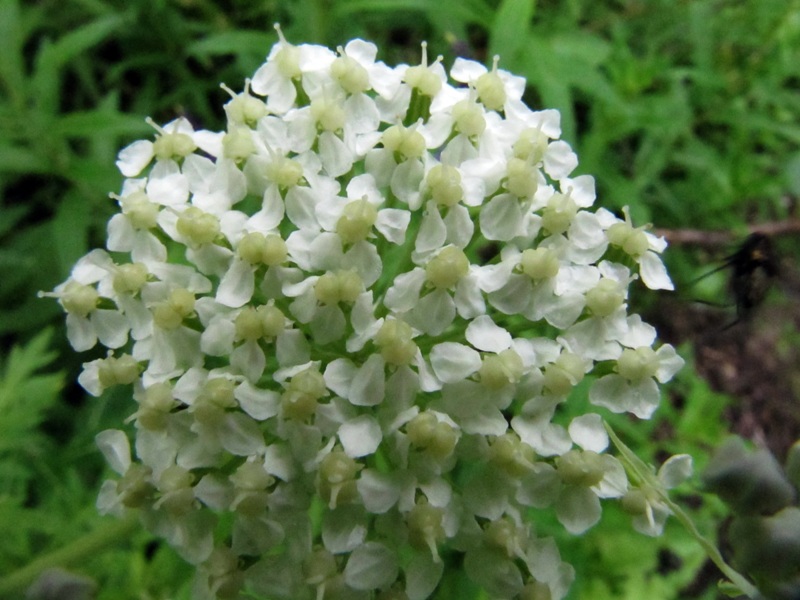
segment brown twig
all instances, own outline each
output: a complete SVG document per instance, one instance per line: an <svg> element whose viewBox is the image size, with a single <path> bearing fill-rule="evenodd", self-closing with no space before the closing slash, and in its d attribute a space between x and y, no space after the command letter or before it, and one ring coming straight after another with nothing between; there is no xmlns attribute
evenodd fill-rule
<svg viewBox="0 0 800 600"><path fill-rule="evenodd" d="M660 237L664 237L671 245L687 245L711 248L728 245L739 240L741 236L734 231L724 230L674 229L653 229L652 233ZM761 233L771 236L780 236L800 233L800 219L790 219L788 220L749 225L746 230L750 233Z"/></svg>

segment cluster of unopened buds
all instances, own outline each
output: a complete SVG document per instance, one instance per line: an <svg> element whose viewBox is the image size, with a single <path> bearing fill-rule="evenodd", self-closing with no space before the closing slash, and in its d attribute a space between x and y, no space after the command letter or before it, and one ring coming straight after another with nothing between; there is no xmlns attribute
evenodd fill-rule
<svg viewBox="0 0 800 600"><path fill-rule="evenodd" d="M137 141L121 151L117 164L125 178L108 231L107 249L92 251L77 263L70 278L53 292L67 313L68 336L76 351L107 347L107 357L86 363L79 382L94 396L117 384L132 389L131 428L99 433L98 443L119 479L105 482L97 505L105 512L138 511L144 524L199 568L193 597L315 598L421 600L433 595L448 565L455 565L494 598L560 599L575 576L551 537L538 537L531 516L549 509L573 535L590 529L601 516L600 498L622 498L638 529L655 535L667 517L656 496L630 482L620 462L608 453L602 409L649 419L659 402L659 389L683 364L669 344L655 348L655 330L627 309L628 286L639 277L650 289L672 289L660 257L665 241L602 208L596 209L593 177L571 176L578 159L561 135L557 110L532 111L522 101L525 79L460 58L447 74L439 58L429 64L423 44L421 65L390 67L376 61L377 47L359 39L337 49L291 44L281 37L241 94L228 91L226 132L196 130L184 117L155 128L155 141ZM563 405L580 392L599 410L564 419Z"/></svg>

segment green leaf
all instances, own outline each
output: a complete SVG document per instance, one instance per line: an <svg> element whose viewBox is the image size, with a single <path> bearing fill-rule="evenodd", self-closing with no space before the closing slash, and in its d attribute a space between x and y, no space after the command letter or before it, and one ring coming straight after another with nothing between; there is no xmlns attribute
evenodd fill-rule
<svg viewBox="0 0 800 600"><path fill-rule="evenodd" d="M100 132L107 135L143 135L152 130L141 117L103 109L68 113L55 120L50 131L54 135L70 137L86 137L94 135Z"/></svg>
<svg viewBox="0 0 800 600"><path fill-rule="evenodd" d="M67 274L78 259L88 251L88 229L91 222L89 217L91 202L74 191L65 197L59 205L57 214L52 221L52 243L55 247L54 254L59 262L59 268L62 273Z"/></svg>
<svg viewBox="0 0 800 600"><path fill-rule="evenodd" d="M245 53L250 54L258 54L265 58L276 38L273 31L259 31L233 30L207 36L189 45L187 49L188 55L204 58L214 56Z"/></svg>
<svg viewBox="0 0 800 600"><path fill-rule="evenodd" d="M62 68L81 54L99 43L121 28L126 19L121 15L111 15L97 20L65 34L55 42L45 42L40 49L36 59L35 71L33 77L33 91L38 109L47 114L56 114L59 104Z"/></svg>
<svg viewBox="0 0 800 600"><path fill-rule="evenodd" d="M0 457L5 453L13 453L32 444L34 432L43 420L45 411L54 404L63 385L63 375L59 373L53 374L35 374L41 369L51 364L56 357L56 353L47 349L53 331L49 329L40 333L25 346L15 346L6 359L0 380L0 413L3 417L0 421Z"/></svg>
<svg viewBox="0 0 800 600"><path fill-rule="evenodd" d="M18 144L4 143L0 140L0 172L17 173L53 173L53 166L39 153L34 152L23 146Z"/></svg>
<svg viewBox="0 0 800 600"><path fill-rule="evenodd" d="M23 44L18 0L3 0L0 4L0 57L0 78L14 106L18 108L22 105L24 96L24 85L25 74L22 48Z"/></svg>
<svg viewBox="0 0 800 600"><path fill-rule="evenodd" d="M502 60L511 60L527 43L530 37L529 32L534 12L536 0L503 0L496 13L490 32L490 56L499 55Z"/></svg>

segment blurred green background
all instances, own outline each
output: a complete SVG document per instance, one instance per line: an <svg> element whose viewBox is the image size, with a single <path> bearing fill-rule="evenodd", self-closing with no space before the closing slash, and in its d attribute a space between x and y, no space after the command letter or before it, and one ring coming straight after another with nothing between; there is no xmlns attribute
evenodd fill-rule
<svg viewBox="0 0 800 600"><path fill-rule="evenodd" d="M105 470L92 438L99 430L118 425L131 412L124 396L88 400L75 382L81 363L98 357L90 352L77 357L67 346L58 303L35 296L66 279L76 259L105 241L105 224L116 207L107 194L118 191L123 179L114 166L117 150L136 138L152 136L146 115L163 124L180 114L206 129L224 129L224 83L239 91L277 39L272 24L280 21L288 41L320 43L334 48L357 36L376 42L383 62L418 64L421 41L449 67L457 55L488 63L499 53L500 67L528 78L527 103L534 108L559 108L565 137L579 155L578 172L596 176L599 204L615 211L628 204L636 224L652 222L674 242L666 255L678 294L639 293L633 301L690 360L653 423L619 425L645 458L656 460L666 452L689 451L702 458L728 431L740 430L745 416L765 410L754 398L782 402L769 413L784 426L774 447L779 453L798 429L797 323L794 257L798 253L796 204L800 191L800 2L788 0L347 0L247 1L169 0L0 0L0 485L0 579L43 555L114 522L97 516L93 503ZM708 572L697 549L674 527L655 542L632 533L626 518L610 509L602 526L582 539L564 539L563 555L579 572L571 598L714 598L714 572ZM141 532L69 568L96 581L97 598L189 598L190 569L148 534ZM690 281L718 264L754 226L772 234L781 259L781 283L755 320L721 332L731 310L695 306L694 296L729 304L724 271L691 288ZM784 387L758 387L771 371L763 366L747 379L741 374L750 354L773 359L770 369L787 374ZM717 503L686 492L708 534L713 536L721 513ZM475 597L475 592L443 589L436 598ZM768 438L775 422L742 432ZM733 384L719 364L740 368Z"/></svg>

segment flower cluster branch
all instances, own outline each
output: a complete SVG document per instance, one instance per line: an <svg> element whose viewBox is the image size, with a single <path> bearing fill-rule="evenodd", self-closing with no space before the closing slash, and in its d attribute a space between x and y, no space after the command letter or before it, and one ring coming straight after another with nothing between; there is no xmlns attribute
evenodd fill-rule
<svg viewBox="0 0 800 600"><path fill-rule="evenodd" d="M241 93L228 90L226 131L196 130L185 117L154 128L154 139L137 141L121 151L117 165L125 177L105 248L88 253L53 293L66 311L69 340L77 351L106 347L107 357L86 363L79 382L94 396L118 384L133 390L128 429L103 431L96 439L118 478L104 483L97 504L104 513L138 512L144 524L198 567L195 598L235 598L242 590L272 598L424 599L432 595L453 557L494 598L563 598L575 574L551 538L537 536L530 515L551 507L567 531L579 535L600 520L602 498L624 498L638 530L657 535L668 511L629 481L619 460L605 452L609 440L598 412L559 421L559 408L583 382L591 405L648 419L659 404L659 386L683 365L671 345L656 346L656 330L628 311L628 288L639 277L651 290L673 288L660 257L666 242L624 216L596 207L594 178L572 174L579 160L561 135L557 110L531 110L521 101L526 81L499 68L457 58L449 73L423 49L420 65L390 67L376 60L376 46L358 39L334 51L316 45L292 45L282 37Z"/></svg>

